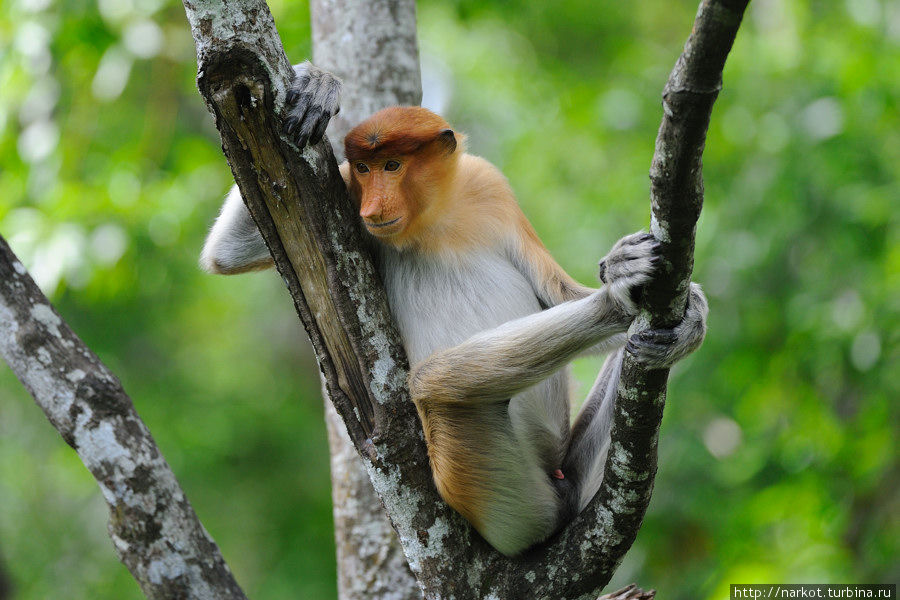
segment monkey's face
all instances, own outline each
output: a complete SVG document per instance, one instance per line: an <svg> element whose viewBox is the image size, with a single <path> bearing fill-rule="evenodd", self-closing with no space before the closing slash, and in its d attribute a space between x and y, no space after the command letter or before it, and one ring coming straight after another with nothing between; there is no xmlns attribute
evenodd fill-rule
<svg viewBox="0 0 900 600"><path fill-rule="evenodd" d="M429 228L439 216L440 210L432 210L451 194L453 174L457 160L457 136L440 116L420 107L389 107L377 113L350 131L345 138L345 152L350 170L350 192L359 207L360 215L368 231L381 241L399 247L413 244L428 233Z"/></svg>
<svg viewBox="0 0 900 600"><path fill-rule="evenodd" d="M351 165L353 194L359 203L359 213L368 232L387 243L396 243L415 216L414 204L403 184L409 167L408 163L403 156L365 161L356 161Z"/></svg>

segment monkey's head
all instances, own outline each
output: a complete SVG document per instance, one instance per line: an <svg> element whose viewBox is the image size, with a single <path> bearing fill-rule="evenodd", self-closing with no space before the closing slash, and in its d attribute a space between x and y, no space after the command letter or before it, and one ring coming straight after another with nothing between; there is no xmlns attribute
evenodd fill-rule
<svg viewBox="0 0 900 600"><path fill-rule="evenodd" d="M426 109L418 107L390 107L380 111L350 131L345 139L345 152L350 168L350 194L359 207L359 213L368 231L385 243L402 246L414 241L440 214L440 205L449 198L463 138L454 132L443 118Z"/></svg>

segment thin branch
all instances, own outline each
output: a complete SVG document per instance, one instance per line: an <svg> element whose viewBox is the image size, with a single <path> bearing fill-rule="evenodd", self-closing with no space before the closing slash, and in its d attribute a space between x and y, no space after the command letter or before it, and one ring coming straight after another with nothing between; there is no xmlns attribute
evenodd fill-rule
<svg viewBox="0 0 900 600"><path fill-rule="evenodd" d="M151 435L116 378L64 322L0 236L0 353L66 442L74 449L96 480L110 509L108 529L116 551L148 599L186 598L212 600L245 598L211 537L202 526Z"/></svg>
<svg viewBox="0 0 900 600"><path fill-rule="evenodd" d="M651 231L662 243L663 271L647 288L643 300L644 310L632 326L632 333L648 327L672 327L680 321L684 312L693 263L694 234L703 199L702 154L713 104L721 87L722 70L733 43L749 0L703 0L699 7L691 34L665 86L663 93L663 115L650 171L652 212ZM572 547L580 549L571 574L584 578L583 566L606 563L599 571L607 573L601 578L594 574L589 578L605 584L636 537L651 496L657 465L657 442L665 399L668 369L645 370L627 351L618 390L611 445L602 486L592 502L555 543L559 552Z"/></svg>

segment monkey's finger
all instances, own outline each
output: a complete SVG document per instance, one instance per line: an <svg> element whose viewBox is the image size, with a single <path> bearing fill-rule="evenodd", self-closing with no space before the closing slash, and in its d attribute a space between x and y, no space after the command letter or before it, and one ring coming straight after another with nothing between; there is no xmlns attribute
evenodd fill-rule
<svg viewBox="0 0 900 600"><path fill-rule="evenodd" d="M300 127L296 142L299 148L304 148L309 141L314 128L321 116L322 111L321 107L313 106L306 113Z"/></svg>
<svg viewBox="0 0 900 600"><path fill-rule="evenodd" d="M653 241L648 240L638 244L625 246L621 248L608 258L613 262L619 262L641 258L647 256L651 256L656 257L659 249L659 244Z"/></svg>
<svg viewBox="0 0 900 600"><path fill-rule="evenodd" d="M629 285L634 286L639 285L647 281L657 268L659 262L659 258L654 256L641 256L633 259L615 261L605 260L601 268L601 273L604 283L610 283L617 281L622 281Z"/></svg>
<svg viewBox="0 0 900 600"><path fill-rule="evenodd" d="M326 110L318 121L313 129L309 139L310 144L315 144L322 140L331 116Z"/></svg>
<svg viewBox="0 0 900 600"><path fill-rule="evenodd" d="M305 75L293 79L288 90L286 100L288 104L292 104L296 102L301 94L305 91L309 84L310 80L309 76Z"/></svg>
<svg viewBox="0 0 900 600"><path fill-rule="evenodd" d="M641 231L625 236L616 242L609 254L612 254L626 246L635 245L654 239L652 235L644 231Z"/></svg>
<svg viewBox="0 0 900 600"><path fill-rule="evenodd" d="M656 239L651 233L641 231L631 235L627 236L621 240L625 244L632 245L636 245Z"/></svg>
<svg viewBox="0 0 900 600"><path fill-rule="evenodd" d="M295 143L302 149L305 144L304 140L301 144L301 139L299 133L302 129L305 122L310 116L311 97L307 94L302 94L296 105L291 109L289 117L285 121L284 129L287 134L297 136L294 139Z"/></svg>
<svg viewBox="0 0 900 600"><path fill-rule="evenodd" d="M626 343L626 351L634 357L640 363L653 367L660 367L665 366L670 363L669 357L671 350L671 345L665 344L654 344L641 340L638 336L634 336Z"/></svg>
<svg viewBox="0 0 900 600"><path fill-rule="evenodd" d="M292 106L288 113L288 117L285 119L284 130L286 133L291 134L297 126L301 122L306 111L306 105L297 104Z"/></svg>

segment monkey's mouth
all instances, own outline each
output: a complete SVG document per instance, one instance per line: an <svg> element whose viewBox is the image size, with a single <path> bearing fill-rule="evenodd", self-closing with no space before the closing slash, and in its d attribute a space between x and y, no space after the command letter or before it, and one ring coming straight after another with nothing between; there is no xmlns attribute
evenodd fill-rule
<svg viewBox="0 0 900 600"><path fill-rule="evenodd" d="M401 217L398 217L392 220L380 223L373 223L366 220L365 224L367 228L373 231L373 233L383 230L392 226L398 223L401 219Z"/></svg>

